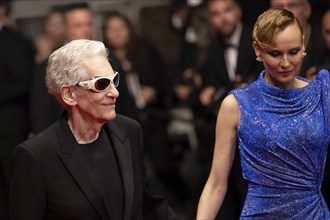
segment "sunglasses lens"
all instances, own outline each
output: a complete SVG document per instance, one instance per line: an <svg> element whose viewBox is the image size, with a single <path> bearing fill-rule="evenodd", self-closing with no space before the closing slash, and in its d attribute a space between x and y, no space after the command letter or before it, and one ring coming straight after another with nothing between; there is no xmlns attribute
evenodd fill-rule
<svg viewBox="0 0 330 220"><path fill-rule="evenodd" d="M116 88L119 84L119 74L117 73L113 80L113 83Z"/></svg>
<svg viewBox="0 0 330 220"><path fill-rule="evenodd" d="M110 84L110 80L106 78L100 78L102 79L98 79L95 83L94 85L97 90L102 91L106 89L107 89Z"/></svg>

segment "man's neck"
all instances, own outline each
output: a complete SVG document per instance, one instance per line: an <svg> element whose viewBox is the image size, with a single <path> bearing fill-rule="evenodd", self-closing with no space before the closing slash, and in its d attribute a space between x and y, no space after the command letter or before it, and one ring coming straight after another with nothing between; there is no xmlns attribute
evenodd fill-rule
<svg viewBox="0 0 330 220"><path fill-rule="evenodd" d="M241 22L238 22L233 32L230 36L224 37L223 38L224 43L226 43L230 44L234 46L238 46L239 42L243 27Z"/></svg>
<svg viewBox="0 0 330 220"><path fill-rule="evenodd" d="M80 118L78 114L69 114L68 117L68 123L71 130L76 140L79 144L85 144L90 143L94 141L98 138L99 134L100 131L104 123L99 122L94 120L89 120L85 117L81 117Z"/></svg>
<svg viewBox="0 0 330 220"><path fill-rule="evenodd" d="M0 15L0 31L1 31L3 27L4 21L3 17Z"/></svg>

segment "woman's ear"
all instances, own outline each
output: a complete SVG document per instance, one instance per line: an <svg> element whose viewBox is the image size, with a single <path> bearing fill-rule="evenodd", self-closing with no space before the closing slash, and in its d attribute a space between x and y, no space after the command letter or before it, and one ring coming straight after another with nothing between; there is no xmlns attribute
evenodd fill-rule
<svg viewBox="0 0 330 220"><path fill-rule="evenodd" d="M74 94L74 88L73 90L72 86L62 85L60 89L61 97L64 103L69 106L73 106L77 104Z"/></svg>
<svg viewBox="0 0 330 220"><path fill-rule="evenodd" d="M260 57L261 53L261 51L260 47L255 40L254 42L253 40L253 47L256 57Z"/></svg>

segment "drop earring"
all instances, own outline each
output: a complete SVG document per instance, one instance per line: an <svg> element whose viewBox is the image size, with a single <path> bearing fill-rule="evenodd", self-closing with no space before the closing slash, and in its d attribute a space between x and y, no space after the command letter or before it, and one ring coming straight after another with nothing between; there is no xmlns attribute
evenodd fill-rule
<svg viewBox="0 0 330 220"><path fill-rule="evenodd" d="M262 62L262 58L259 56L257 56L256 59L258 62Z"/></svg>

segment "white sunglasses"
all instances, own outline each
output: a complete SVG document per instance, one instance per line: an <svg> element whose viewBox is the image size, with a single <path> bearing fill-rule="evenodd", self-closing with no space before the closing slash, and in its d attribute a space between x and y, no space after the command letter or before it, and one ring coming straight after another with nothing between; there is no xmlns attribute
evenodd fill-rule
<svg viewBox="0 0 330 220"><path fill-rule="evenodd" d="M85 81L81 81L76 84L76 86L80 86L91 90L98 93L102 92L106 90L110 87L111 83L116 87L119 85L119 74L120 73L116 72L115 73L113 76L109 77L93 77L92 79Z"/></svg>

